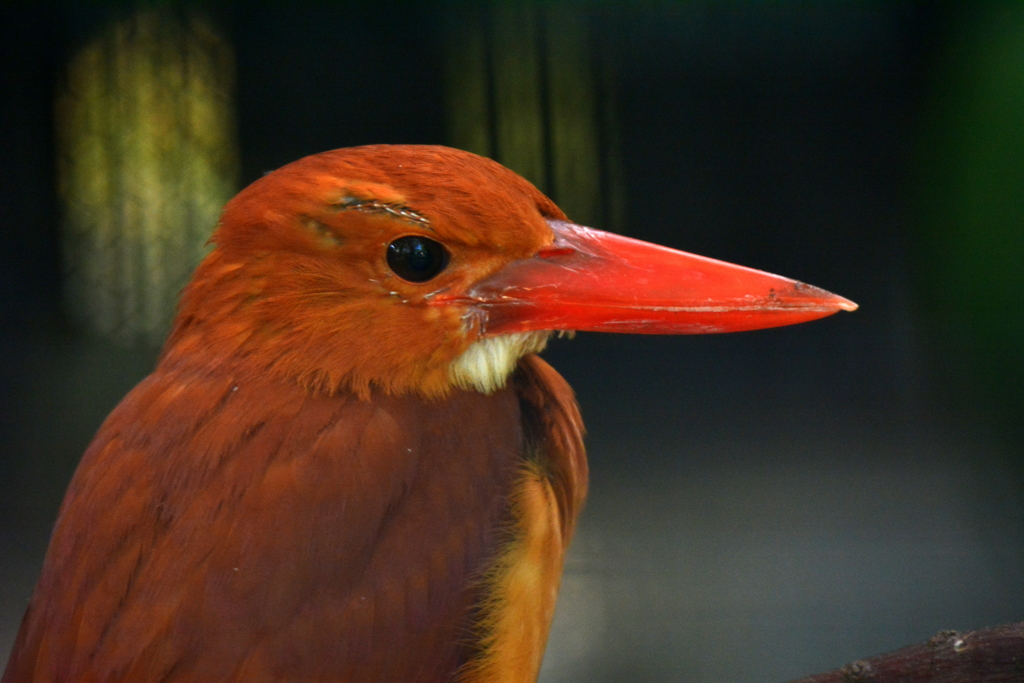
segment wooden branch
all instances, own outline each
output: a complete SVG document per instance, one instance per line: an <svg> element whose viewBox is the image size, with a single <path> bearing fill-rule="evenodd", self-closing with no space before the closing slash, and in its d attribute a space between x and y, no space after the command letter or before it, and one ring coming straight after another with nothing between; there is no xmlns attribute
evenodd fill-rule
<svg viewBox="0 0 1024 683"><path fill-rule="evenodd" d="M1024 681L1024 621L971 632L942 631L924 643L850 663L837 670L800 679L794 683L1017 683Z"/></svg>

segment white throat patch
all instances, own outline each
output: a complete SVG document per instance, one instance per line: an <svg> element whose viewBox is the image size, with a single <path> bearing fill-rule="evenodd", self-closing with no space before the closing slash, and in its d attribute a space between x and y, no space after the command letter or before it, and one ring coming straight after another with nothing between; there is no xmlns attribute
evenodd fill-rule
<svg viewBox="0 0 1024 683"><path fill-rule="evenodd" d="M519 359L529 353L538 353L544 349L551 332L547 331L533 331L506 334L494 337L486 337L475 342L453 361L449 368L449 375L454 384L463 389L470 389L489 394L504 387L508 378L514 370Z"/></svg>

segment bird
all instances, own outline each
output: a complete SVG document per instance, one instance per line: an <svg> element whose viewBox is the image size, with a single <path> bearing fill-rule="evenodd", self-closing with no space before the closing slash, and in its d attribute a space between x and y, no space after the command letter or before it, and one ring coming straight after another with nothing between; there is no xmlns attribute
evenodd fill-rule
<svg viewBox="0 0 1024 683"><path fill-rule="evenodd" d="M82 457L62 503L40 574L2 679L3 683L249 681L518 683L536 680L550 629L564 558L586 496L588 473L581 416L571 386L538 355L553 334L578 331L683 334L741 331L798 323L857 308L847 299L790 279L578 225L528 181L493 160L438 145L373 145L315 153L262 176L228 202L211 238L212 248L182 292L176 317L155 369L108 415Z"/></svg>

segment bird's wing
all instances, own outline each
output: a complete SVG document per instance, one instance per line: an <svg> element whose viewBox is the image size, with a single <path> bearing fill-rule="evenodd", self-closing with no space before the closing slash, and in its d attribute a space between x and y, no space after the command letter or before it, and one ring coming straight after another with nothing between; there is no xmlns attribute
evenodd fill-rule
<svg viewBox="0 0 1024 683"><path fill-rule="evenodd" d="M521 359L513 380L520 402L525 440L524 457L511 495L512 521L500 553L483 578L484 593L477 621L477 651L458 674L458 683L520 683L537 679L554 611L565 554L586 494L588 470L583 443L583 426L571 388L557 372L537 356L531 355Z"/></svg>
<svg viewBox="0 0 1024 683"><path fill-rule="evenodd" d="M583 439L584 435L583 423L572 388L558 372L537 355L529 355L520 360L515 382L521 405L526 448L551 483L557 504L564 543L569 544L586 497L588 484L588 467Z"/></svg>
<svg viewBox="0 0 1024 683"><path fill-rule="evenodd" d="M3 681L319 681L446 681L473 649L469 615L479 600L479 575L494 563L501 530L509 525L511 491L521 467L524 444L519 404L539 407L538 425L560 408L525 391L521 400L511 388L489 395L459 391L441 402L378 396L370 400L309 394L298 387L257 381L242 382L207 373L172 368L158 371L134 389L104 423L77 471L59 515L43 571Z"/></svg>

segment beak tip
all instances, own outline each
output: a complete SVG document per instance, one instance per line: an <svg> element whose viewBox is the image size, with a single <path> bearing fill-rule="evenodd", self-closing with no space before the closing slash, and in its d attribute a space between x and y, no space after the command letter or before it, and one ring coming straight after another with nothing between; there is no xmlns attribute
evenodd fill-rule
<svg viewBox="0 0 1024 683"><path fill-rule="evenodd" d="M784 298L790 298L795 301L804 301L810 303L814 306L821 306L830 309L833 313L841 310L851 312L855 311L860 307L856 303L846 298L823 289L797 281L793 281L793 286L782 291Z"/></svg>

